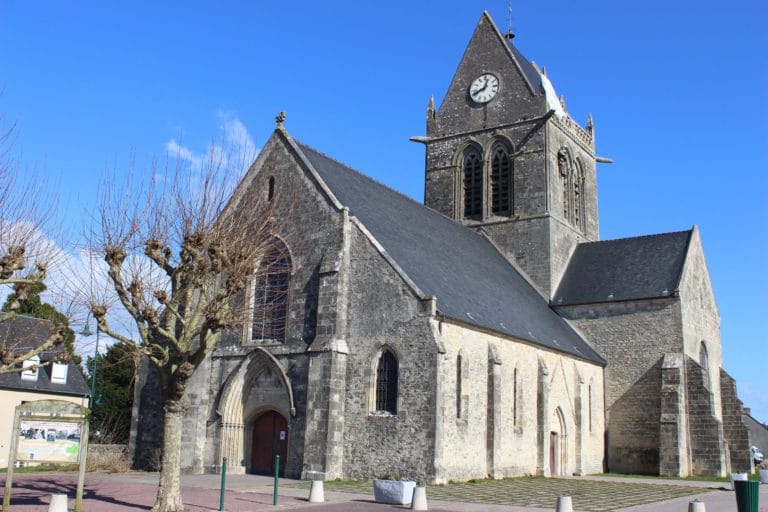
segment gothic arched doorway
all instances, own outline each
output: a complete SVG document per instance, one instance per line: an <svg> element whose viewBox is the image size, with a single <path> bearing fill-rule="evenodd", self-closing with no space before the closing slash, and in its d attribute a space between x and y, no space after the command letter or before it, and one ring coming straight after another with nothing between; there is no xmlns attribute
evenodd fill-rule
<svg viewBox="0 0 768 512"><path fill-rule="evenodd" d="M288 418L295 415L291 385L285 372L279 362L268 351L257 347L231 373L222 392L217 412L220 416L221 436L218 460L227 457L230 462L230 469L232 473L242 474L247 472L274 473L274 454L281 453L281 475L288 462L285 457L290 439L287 426ZM263 441L259 436L259 449L254 449L254 441L258 439L254 427L263 428L262 435L268 430L279 436L282 431L285 439L280 439L282 447L275 445L283 451L272 452L272 448L262 448L275 443ZM260 462L257 468L250 467L257 457L268 457L271 461L267 470L267 462ZM289 468L289 474L297 469ZM262 420L264 425L258 424Z"/></svg>
<svg viewBox="0 0 768 512"><path fill-rule="evenodd" d="M252 424L252 435L250 472L256 474L274 474L275 455L280 455L280 463L279 474L283 477L286 460L288 435L287 419L275 411L270 410L256 417Z"/></svg>
<svg viewBox="0 0 768 512"><path fill-rule="evenodd" d="M550 476L560 476L565 474L565 469L568 464L567 441L567 434L564 415L560 407L556 407L551 422L550 442L549 445L550 451L549 455L550 459Z"/></svg>

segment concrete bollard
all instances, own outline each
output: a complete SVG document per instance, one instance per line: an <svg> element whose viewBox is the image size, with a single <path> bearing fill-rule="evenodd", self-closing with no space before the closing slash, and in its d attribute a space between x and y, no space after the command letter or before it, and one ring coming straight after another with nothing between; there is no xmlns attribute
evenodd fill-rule
<svg viewBox="0 0 768 512"><path fill-rule="evenodd" d="M52 494L48 512L68 512L68 494Z"/></svg>
<svg viewBox="0 0 768 512"><path fill-rule="evenodd" d="M697 499L693 500L695 501L689 502L688 512L706 512L705 504Z"/></svg>
<svg viewBox="0 0 768 512"><path fill-rule="evenodd" d="M428 507L426 493L426 488L423 486L417 486L414 490L412 499L411 510L424 511L428 510Z"/></svg>
<svg viewBox="0 0 768 512"><path fill-rule="evenodd" d="M320 503L324 502L324 486L322 480L312 480L311 487L309 497L309 503Z"/></svg>
<svg viewBox="0 0 768 512"><path fill-rule="evenodd" d="M558 497L557 501L556 512L573 512L572 501L571 496L562 496Z"/></svg>

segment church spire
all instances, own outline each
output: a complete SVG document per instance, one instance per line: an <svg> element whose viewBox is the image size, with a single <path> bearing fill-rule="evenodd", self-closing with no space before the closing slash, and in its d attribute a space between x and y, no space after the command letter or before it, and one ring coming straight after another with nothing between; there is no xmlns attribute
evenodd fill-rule
<svg viewBox="0 0 768 512"><path fill-rule="evenodd" d="M426 116L427 118L427 136L432 134L436 128L435 111L435 107L434 96L431 96L429 100L428 105Z"/></svg>

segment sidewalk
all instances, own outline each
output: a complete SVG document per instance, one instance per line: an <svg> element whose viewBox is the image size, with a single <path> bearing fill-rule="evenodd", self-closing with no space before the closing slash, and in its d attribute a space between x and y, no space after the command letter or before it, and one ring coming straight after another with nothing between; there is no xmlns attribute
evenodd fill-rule
<svg viewBox="0 0 768 512"><path fill-rule="evenodd" d="M408 509L408 507L385 505L373 503L371 494L325 491L326 504L311 504L307 502L308 492L306 488L296 486L297 480L280 479L278 506L272 506L273 478L253 475L231 475L227 480L225 507L226 512L255 512L281 510L328 512L382 512ZM90 473L86 477L83 509L88 512L122 512L151 509L157 490L157 475L145 473L111 474ZM46 511L52 493L67 493L70 497L70 507L74 506L74 494L77 476L73 473L32 473L15 475L11 511L16 512ZM684 485L700 489L700 493L664 501L615 510L626 512L685 512L689 502L696 498L705 503L708 512L736 512L735 497L733 491L715 490L706 487L725 485L716 483L650 479L649 482L670 485ZM216 475L184 475L182 480L184 501L188 511L218 511L220 477ZM555 496L550 507L546 508L429 499L429 510L436 512L552 512L557 502ZM760 512L768 512L768 485L762 485L760 492ZM582 480L598 479L620 484L632 479L604 477L586 477ZM574 508L578 511L579 500L574 496Z"/></svg>

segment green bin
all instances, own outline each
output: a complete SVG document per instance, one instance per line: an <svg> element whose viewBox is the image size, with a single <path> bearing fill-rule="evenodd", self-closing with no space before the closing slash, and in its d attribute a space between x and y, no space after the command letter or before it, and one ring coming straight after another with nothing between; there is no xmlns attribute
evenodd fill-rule
<svg viewBox="0 0 768 512"><path fill-rule="evenodd" d="M734 481L737 504L737 508L738 512L758 512L759 498L759 481Z"/></svg>

